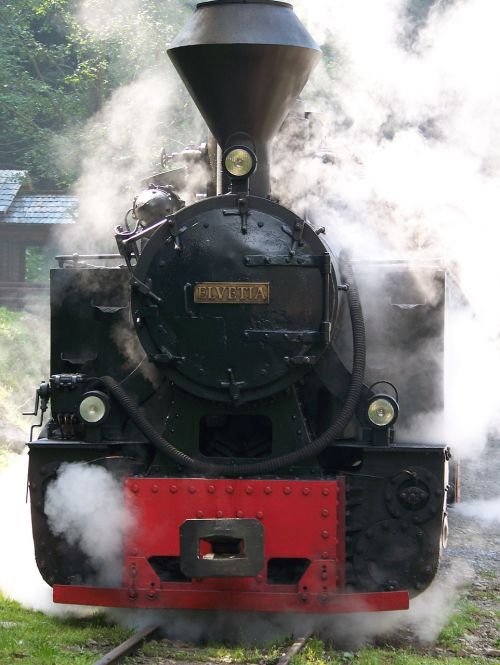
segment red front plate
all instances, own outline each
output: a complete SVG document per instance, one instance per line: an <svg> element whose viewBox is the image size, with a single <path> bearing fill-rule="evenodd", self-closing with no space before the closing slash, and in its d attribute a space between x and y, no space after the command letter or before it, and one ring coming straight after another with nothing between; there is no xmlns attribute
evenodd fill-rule
<svg viewBox="0 0 500 665"><path fill-rule="evenodd" d="M121 607L193 609L245 610L275 612L339 613L366 611L408 609L408 592L348 594L344 592L344 481L222 480L163 478L128 478L125 483L126 501L135 517L134 526L126 533L124 545L124 571L122 587L111 589L82 586L54 586L54 602ZM161 580L148 561L152 557L180 557L180 527L187 520L221 519L257 519L264 527L264 567L256 577L207 578L174 582ZM310 564L297 584L272 584L267 577L268 561L276 558L310 560Z"/></svg>

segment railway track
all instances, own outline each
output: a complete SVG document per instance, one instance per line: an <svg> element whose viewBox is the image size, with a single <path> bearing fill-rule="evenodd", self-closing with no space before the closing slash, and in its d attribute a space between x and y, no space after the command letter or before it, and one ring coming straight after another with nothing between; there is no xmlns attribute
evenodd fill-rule
<svg viewBox="0 0 500 665"><path fill-rule="evenodd" d="M95 665L114 665L123 662L126 657L133 654L147 641L158 635L160 627L159 625L150 625L138 631L132 636L97 661L96 661Z"/></svg>
<svg viewBox="0 0 500 665"><path fill-rule="evenodd" d="M123 662L126 657L134 654L147 641L155 638L160 632L160 625L150 625L138 631L131 637L98 660L94 665L115 665ZM303 649L310 636L310 632L296 639L293 643L281 656L276 665L289 665L291 659Z"/></svg>

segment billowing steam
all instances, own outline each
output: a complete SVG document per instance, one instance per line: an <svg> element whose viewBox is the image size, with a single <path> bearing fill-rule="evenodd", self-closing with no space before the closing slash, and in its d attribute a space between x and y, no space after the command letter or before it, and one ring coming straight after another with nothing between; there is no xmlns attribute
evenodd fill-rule
<svg viewBox="0 0 500 665"><path fill-rule="evenodd" d="M122 486L105 468L77 463L62 465L55 480L48 487L46 496L45 511L49 519L50 528L55 535L63 536L70 545L76 545L87 557L96 573L95 580L99 585L120 585L123 567L123 539L126 528L132 525L133 519L124 502L124 495Z"/></svg>
<svg viewBox="0 0 500 665"><path fill-rule="evenodd" d="M29 504L26 500L27 480L27 455L10 454L0 460L0 530L3 536L0 552L0 589L3 594L20 602L26 607L46 611L54 610L51 589L41 578L35 563ZM1 461L6 465L1 468Z"/></svg>
<svg viewBox="0 0 500 665"><path fill-rule="evenodd" d="M488 434L499 428L500 398L493 381L500 368L500 301L495 293L500 282L500 264L496 257L500 236L498 221L500 206L500 49L495 28L500 17L500 7L486 0L420 3L420 12L416 14L417 3L395 0L367 3L362 0L297 0L294 7L328 55L333 55L333 64L319 66L305 92L306 107L317 114L312 141L286 157L295 161L293 170L283 161L279 168L287 173L285 198L306 210L319 225L324 225L333 240L350 248L356 258L371 259L405 258L411 261L438 260L458 281L468 304L450 318L447 322L445 439L461 457L476 456L485 446ZM444 440L438 414L424 414L413 426L425 439ZM471 391L480 387L480 398L471 402ZM323 160L313 154L323 150Z"/></svg>

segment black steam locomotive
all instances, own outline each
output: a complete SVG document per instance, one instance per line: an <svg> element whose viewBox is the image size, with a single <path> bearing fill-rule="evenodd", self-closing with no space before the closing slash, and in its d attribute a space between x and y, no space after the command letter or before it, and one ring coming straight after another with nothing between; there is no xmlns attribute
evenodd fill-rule
<svg viewBox="0 0 500 665"><path fill-rule="evenodd" d="M267 0L217 0L201 3L168 52L213 135L205 150L210 176L207 196L185 207L167 171L135 199L133 211L116 231L121 266L96 265L102 257L63 256L51 276L51 378L37 390L44 410L50 397L51 418L39 439L30 443L29 483L37 564L58 602L105 606L307 612L322 613L401 609L433 580L445 542L449 452L444 445L396 441L396 421L407 429L413 417L441 408L445 277L437 268L400 263L351 263L345 254L331 249L322 230L275 201L270 193L270 144L321 54L288 3ZM98 586L86 555L50 529L45 512L45 493L64 462L103 466L123 481L123 499L136 517L124 535L121 583L111 588ZM433 284L434 297L428 301L419 286L422 277Z"/></svg>

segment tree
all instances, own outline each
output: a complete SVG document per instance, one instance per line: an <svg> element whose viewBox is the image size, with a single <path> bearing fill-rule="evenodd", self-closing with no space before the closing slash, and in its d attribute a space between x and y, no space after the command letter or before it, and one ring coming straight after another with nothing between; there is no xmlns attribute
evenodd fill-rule
<svg viewBox="0 0 500 665"><path fill-rule="evenodd" d="M5 0L0 6L0 167L28 169L37 187L50 188L67 187L79 173L60 160L57 148L58 140L62 133L77 143L81 127L102 105L116 87L134 78L142 68L160 66L166 44L180 24L190 3L185 0L142 0L137 3L138 11L120 16L119 30L110 14L97 32L82 26L73 12L75 3L71 0ZM110 3L100 0L82 0L82 7L97 16Z"/></svg>

